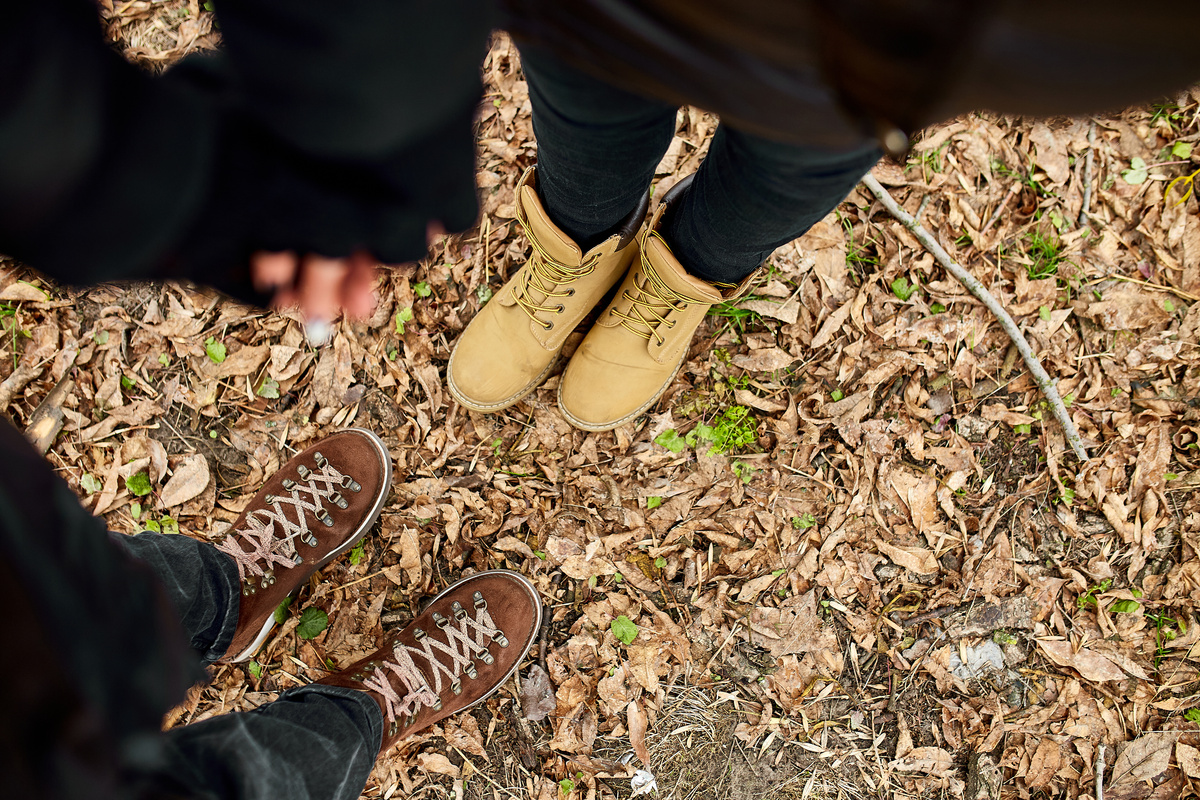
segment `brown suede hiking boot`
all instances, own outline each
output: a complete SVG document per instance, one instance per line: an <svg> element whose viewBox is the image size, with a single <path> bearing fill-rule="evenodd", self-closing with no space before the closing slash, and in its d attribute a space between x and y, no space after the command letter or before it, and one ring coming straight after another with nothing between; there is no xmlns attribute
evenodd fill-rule
<svg viewBox="0 0 1200 800"><path fill-rule="evenodd" d="M636 254L636 235L648 208L648 193L618 232L585 253L549 219L536 192L534 167L527 169L516 188L517 216L533 249L527 262L472 319L458 340L446 371L449 392L466 408L487 413L499 411L515 403L537 388L546 379L568 335L621 277Z"/></svg>
<svg viewBox="0 0 1200 800"><path fill-rule="evenodd" d="M570 360L559 385L559 408L574 427L591 431L607 431L632 420L652 406L666 390L685 359L694 333L712 305L740 296L749 285L750 277L740 285L725 290L689 275L657 231L662 217L691 181L690 175L666 193L642 236L639 251L640 258L627 275L615 298L596 322Z"/></svg>
<svg viewBox="0 0 1200 800"><path fill-rule="evenodd" d="M317 682L369 692L380 705L385 723L381 753L399 741L451 715L477 705L496 691L513 674L532 646L541 624L542 608L536 588L518 573L498 570L479 573L451 585L434 598L407 627L388 636L381 650Z"/></svg>
<svg viewBox="0 0 1200 800"><path fill-rule="evenodd" d="M236 561L242 588L237 629L224 661L245 661L257 652L275 623L274 611L283 600L304 585L310 576L332 559L352 548L370 529L381 512L391 481L391 457L382 441L373 433L359 428L340 431L299 453L268 479L216 547Z"/></svg>

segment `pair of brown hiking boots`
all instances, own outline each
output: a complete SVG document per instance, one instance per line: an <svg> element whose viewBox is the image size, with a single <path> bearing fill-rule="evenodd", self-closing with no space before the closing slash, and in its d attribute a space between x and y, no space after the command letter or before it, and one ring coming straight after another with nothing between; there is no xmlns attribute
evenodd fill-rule
<svg viewBox="0 0 1200 800"><path fill-rule="evenodd" d="M260 649L275 623L275 610L283 600L297 592L318 569L355 546L377 521L391 485L391 458L381 439L367 430L353 429L338 432L295 456L267 481L216 547L235 561L242 587L237 628L225 660L246 661ZM542 612L538 592L528 580L513 572L498 570L479 573L443 589L403 630L389 634L379 650L318 682L371 693L384 715L383 748L488 698L513 674L529 650L540 626Z"/></svg>
<svg viewBox="0 0 1200 800"><path fill-rule="evenodd" d="M448 389L463 407L492 414L516 403L538 387L551 372L569 334L623 276L621 286L570 359L559 384L558 406L571 425L589 431L609 430L636 418L663 396L684 360L694 333L711 306L738 296L746 286L716 286L688 274L659 232L665 215L691 182L690 175L667 192L639 237L648 204L646 200L614 235L585 252L550 220L536 191L534 167L526 170L516 189L517 216L533 249L529 260L477 314L458 340L447 370Z"/></svg>

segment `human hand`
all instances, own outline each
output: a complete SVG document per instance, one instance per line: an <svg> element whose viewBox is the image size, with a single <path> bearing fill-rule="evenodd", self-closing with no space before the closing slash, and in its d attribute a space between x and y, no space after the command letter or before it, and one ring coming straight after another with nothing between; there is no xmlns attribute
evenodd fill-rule
<svg viewBox="0 0 1200 800"><path fill-rule="evenodd" d="M328 337L330 323L343 311L349 317L362 318L371 314L377 302L373 289L379 268L375 259L364 251L358 251L346 258L332 259L310 254L298 257L294 252L270 252L260 251L251 257L251 276L256 289L267 294L273 293L271 305L276 308L298 307L305 318L310 340L315 344L322 344Z"/></svg>

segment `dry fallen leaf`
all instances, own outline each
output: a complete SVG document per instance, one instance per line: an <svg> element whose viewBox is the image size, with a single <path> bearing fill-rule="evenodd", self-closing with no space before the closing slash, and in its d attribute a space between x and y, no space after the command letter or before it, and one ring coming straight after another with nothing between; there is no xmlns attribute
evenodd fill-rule
<svg viewBox="0 0 1200 800"><path fill-rule="evenodd" d="M1100 682L1126 679L1127 674L1111 660L1097 652L1086 648L1075 650L1070 642L1059 640L1038 640L1038 644L1050 659L1061 666L1073 668L1086 679Z"/></svg>
<svg viewBox="0 0 1200 800"><path fill-rule="evenodd" d="M526 719L536 722L542 721L555 710L557 701L547 672L535 663L529 670L521 685L521 697L522 711Z"/></svg>
<svg viewBox="0 0 1200 800"><path fill-rule="evenodd" d="M207 488L210 480L209 466L205 457L199 454L193 454L186 457L175 467L173 475L163 488L159 496L163 508L173 508L197 497Z"/></svg>

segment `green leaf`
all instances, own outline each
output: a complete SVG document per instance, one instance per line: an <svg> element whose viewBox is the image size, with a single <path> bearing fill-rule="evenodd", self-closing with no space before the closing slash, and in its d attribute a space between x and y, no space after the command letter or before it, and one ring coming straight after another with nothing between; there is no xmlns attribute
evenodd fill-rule
<svg viewBox="0 0 1200 800"><path fill-rule="evenodd" d="M544 551L538 550L534 550L533 553L539 560L546 561L547 555Z"/></svg>
<svg viewBox="0 0 1200 800"><path fill-rule="evenodd" d="M251 660L248 664L248 669L251 674L256 680L261 678L262 671L262 667L256 660Z"/></svg>
<svg viewBox="0 0 1200 800"><path fill-rule="evenodd" d="M161 529L162 533L167 534L179 534L179 524L175 519L169 516L165 516L160 519Z"/></svg>
<svg viewBox="0 0 1200 800"><path fill-rule="evenodd" d="M663 499L661 496L648 496L646 499L646 505L647 509L653 509L662 505Z"/></svg>
<svg viewBox="0 0 1200 800"><path fill-rule="evenodd" d="M1172 300L1171 301L1169 298L1164 300L1163 306L1165 310L1169 313L1175 313L1176 307Z"/></svg>
<svg viewBox="0 0 1200 800"><path fill-rule="evenodd" d="M395 320L396 333L402 335L405 333L405 323L413 319L413 313L411 308L404 308L396 313Z"/></svg>
<svg viewBox="0 0 1200 800"><path fill-rule="evenodd" d="M779 577L786 573L786 569L783 568L775 570L771 573L773 577Z"/></svg>
<svg viewBox="0 0 1200 800"><path fill-rule="evenodd" d="M834 389L830 395L831 399L835 402L841 401L845 396L843 391L839 389Z"/></svg>
<svg viewBox="0 0 1200 800"><path fill-rule="evenodd" d="M362 539L353 547L349 554L349 558L351 565L355 565L359 564L364 556L365 543L365 539Z"/></svg>
<svg viewBox="0 0 1200 800"><path fill-rule="evenodd" d="M1121 176L1126 183L1133 185L1138 185L1144 183L1148 177L1148 169L1143 159L1139 157L1134 157L1131 161L1131 168L1121 171Z"/></svg>
<svg viewBox="0 0 1200 800"><path fill-rule="evenodd" d="M427 297L431 294L432 290L427 282L418 282L412 286L414 292L418 297L423 298Z"/></svg>
<svg viewBox="0 0 1200 800"><path fill-rule="evenodd" d="M120 383L123 389L127 390L131 390L136 386L136 382L130 377L126 375L122 375L120 379Z"/></svg>
<svg viewBox="0 0 1200 800"><path fill-rule="evenodd" d="M93 338L96 343L100 345L105 345L109 339L109 332L106 330L102 330L93 334Z"/></svg>
<svg viewBox="0 0 1200 800"><path fill-rule="evenodd" d="M270 377L266 377L256 392L257 395L268 399L278 399L280 396L280 387L278 382Z"/></svg>
<svg viewBox="0 0 1200 800"><path fill-rule="evenodd" d="M328 626L328 614L323 610L316 607L308 607L302 613L296 630L299 637L306 640L313 639L325 630Z"/></svg>
<svg viewBox="0 0 1200 800"><path fill-rule="evenodd" d="M207 0L201 5L205 11L212 12L214 11L214 5L212 0Z"/></svg>
<svg viewBox="0 0 1200 800"><path fill-rule="evenodd" d="M226 347L223 343L219 342L213 337L209 336L205 343L205 350L208 357L213 363L218 364L222 363L226 358L227 352Z"/></svg>
<svg viewBox="0 0 1200 800"><path fill-rule="evenodd" d="M1192 708L1184 712L1184 717L1189 721L1195 723L1200 723L1200 708Z"/></svg>
<svg viewBox="0 0 1200 800"><path fill-rule="evenodd" d="M808 529L816 526L816 518L812 513L806 512L798 516L791 517L791 523L795 529Z"/></svg>
<svg viewBox="0 0 1200 800"><path fill-rule="evenodd" d="M493 297L493 290L486 284L482 284L476 289L476 294L481 304L486 304Z"/></svg>
<svg viewBox="0 0 1200 800"><path fill-rule="evenodd" d="M906 302L915 292L917 288L915 285L910 285L906 277L900 276L891 283L891 288L896 297Z"/></svg>
<svg viewBox="0 0 1200 800"><path fill-rule="evenodd" d="M90 473L85 473L80 480L80 486L89 495L101 490L102 488L102 483L97 477Z"/></svg>
<svg viewBox="0 0 1200 800"><path fill-rule="evenodd" d="M1014 426L1014 431L1018 434L1031 434L1031 424L1019 424Z"/></svg>
<svg viewBox="0 0 1200 800"><path fill-rule="evenodd" d="M143 512L143 507L141 503L137 502L131 502L130 509L131 516L136 520L140 518Z"/></svg>
<svg viewBox="0 0 1200 800"><path fill-rule="evenodd" d="M142 471L126 478L124 482L126 489L132 494L139 497L145 496L151 494L151 486L150 481L146 472Z"/></svg>
<svg viewBox="0 0 1200 800"><path fill-rule="evenodd" d="M1115 601L1109 609L1114 613L1134 613L1140 608L1140 604L1135 600L1125 599Z"/></svg>
<svg viewBox="0 0 1200 800"><path fill-rule="evenodd" d="M168 367L171 362L170 356L165 353L161 353L158 358L158 362L164 367Z"/></svg>
<svg viewBox="0 0 1200 800"><path fill-rule="evenodd" d="M659 434L654 440L655 443L676 454L680 453L686 446L686 442L684 438L679 435L675 429L668 429Z"/></svg>
<svg viewBox="0 0 1200 800"><path fill-rule="evenodd" d="M667 562L665 557L660 556L655 558L654 563L655 567L661 570L667 566Z"/></svg>
<svg viewBox="0 0 1200 800"><path fill-rule="evenodd" d="M575 787L574 781L569 778L563 778L558 783L560 791L563 795L569 795Z"/></svg>
<svg viewBox="0 0 1200 800"><path fill-rule="evenodd" d="M209 438L214 440L218 438L218 431L214 429L213 429L209 431Z"/></svg>
<svg viewBox="0 0 1200 800"><path fill-rule="evenodd" d="M639 631L638 626L634 623L625 615L619 615L611 624L611 629L613 636L626 645L631 644L636 638Z"/></svg>
<svg viewBox="0 0 1200 800"><path fill-rule="evenodd" d="M1051 312L1048 306L1043 305L1039 307L1039 316L1042 320L1047 321L1051 321Z"/></svg>
<svg viewBox="0 0 1200 800"><path fill-rule="evenodd" d="M155 520L147 520L144 524L144 530L161 533L162 531L160 522Z"/></svg>
<svg viewBox="0 0 1200 800"><path fill-rule="evenodd" d="M942 313L946 311L946 306L938 302L933 302L930 307L931 313L936 314Z"/></svg>
<svg viewBox="0 0 1200 800"><path fill-rule="evenodd" d="M1186 142L1180 141L1175 143L1171 150L1171 154L1174 158L1183 159L1189 159L1193 151L1193 144Z"/></svg>
<svg viewBox="0 0 1200 800"><path fill-rule="evenodd" d="M616 571L613 575L614 582L619 583L623 582L624 580L622 573Z"/></svg>
<svg viewBox="0 0 1200 800"><path fill-rule="evenodd" d="M292 602L292 597L285 597L277 607L274 612L274 617L277 624L282 624L286 620L288 608L289 608Z"/></svg>
<svg viewBox="0 0 1200 800"><path fill-rule="evenodd" d="M1176 473L1172 472L1165 472L1163 476L1164 480L1169 481L1177 480L1180 476Z"/></svg>

